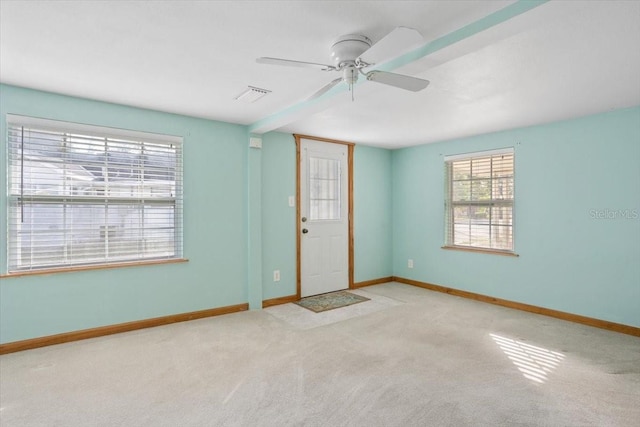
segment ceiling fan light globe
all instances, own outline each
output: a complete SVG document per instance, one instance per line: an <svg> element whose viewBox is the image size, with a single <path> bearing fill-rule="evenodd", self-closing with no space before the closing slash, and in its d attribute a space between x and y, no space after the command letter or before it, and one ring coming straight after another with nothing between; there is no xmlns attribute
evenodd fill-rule
<svg viewBox="0 0 640 427"><path fill-rule="evenodd" d="M353 85L357 82L358 78L359 72L355 66L349 66L343 70L343 81L349 85Z"/></svg>

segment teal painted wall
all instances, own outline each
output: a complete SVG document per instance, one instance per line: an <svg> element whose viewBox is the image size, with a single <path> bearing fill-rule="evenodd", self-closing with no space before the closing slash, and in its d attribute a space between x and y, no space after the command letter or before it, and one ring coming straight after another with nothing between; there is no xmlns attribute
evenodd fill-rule
<svg viewBox="0 0 640 427"><path fill-rule="evenodd" d="M567 121L397 150L392 153L393 245L393 271L394 275L562 311L640 327L640 107ZM513 145L516 157L515 248L518 258L446 250L441 249L443 242L443 155L501 148ZM415 269L407 269L408 258L414 259ZM628 214L628 219L617 211Z"/></svg>
<svg viewBox="0 0 640 427"><path fill-rule="evenodd" d="M288 197L296 195L296 151L294 137L290 134L273 132L262 135L262 247L263 267L262 271L263 299L269 299L296 294L296 208L288 206ZM278 283L273 281L273 270L280 270L281 279Z"/></svg>
<svg viewBox="0 0 640 427"><path fill-rule="evenodd" d="M246 127L64 96L9 86L0 85L0 94L0 188L6 189L6 130L5 115L9 113L126 129L183 136L184 146L184 255L189 263L56 274L2 279L0 285L0 342L8 342L112 324L247 302L247 170L248 148ZM6 271L6 193L3 189L0 199L0 214L3 218L0 233L0 271Z"/></svg>
<svg viewBox="0 0 640 427"><path fill-rule="evenodd" d="M263 293L262 286L262 175L262 151L258 148L249 148L247 162L247 202L246 209L248 233L247 237L248 255L247 266L248 284L247 282L249 308L253 310L262 308ZM245 138L245 145L249 140L250 136L248 132Z"/></svg>
<svg viewBox="0 0 640 427"><path fill-rule="evenodd" d="M640 107L563 122L393 151L356 145L354 156L354 196L355 282L395 275L640 327L640 218L594 218L627 209L632 216L640 210ZM249 149L247 127L0 85L0 132L6 136L5 115L9 113L104 126L184 136L185 255L189 263L6 278L0 284L0 343L149 318L249 302L252 308L260 307L260 300L295 294L295 208L288 207L288 197L295 194L295 145L292 135L274 132L263 135L263 150ZM442 250L443 232L443 155L497 148L514 145L516 154L516 251L522 256L514 258ZM6 188L6 137L0 141L0 188ZM6 271L6 226L0 227L0 271ZM6 224L6 193L0 197L1 224ZM281 271L281 282L273 282L272 272L277 269ZM407 258L414 259L415 269L406 268Z"/></svg>
<svg viewBox="0 0 640 427"><path fill-rule="evenodd" d="M261 300L296 294L295 245L295 207L288 207L288 197L295 194L295 143L292 135L274 132L263 135L263 150L249 149L247 127L77 98L5 85L0 85L0 132L6 136L5 115L9 113L43 118L180 136L184 137L184 254L189 263L6 278L0 283L0 343L8 342L107 325L248 302L253 310L261 307ZM356 152L355 201L364 208L355 212L356 236L356 281L390 275L390 151L359 146ZM0 151L0 186L6 189L6 138L2 137ZM6 226L0 229L0 271L6 271ZM3 191L0 201L0 214L6 216L6 195ZM276 269L281 271L281 282L273 282L273 273Z"/></svg>
<svg viewBox="0 0 640 427"><path fill-rule="evenodd" d="M391 150L357 145L354 152L354 281L359 282L392 276L392 229L391 206L392 199L391 186Z"/></svg>

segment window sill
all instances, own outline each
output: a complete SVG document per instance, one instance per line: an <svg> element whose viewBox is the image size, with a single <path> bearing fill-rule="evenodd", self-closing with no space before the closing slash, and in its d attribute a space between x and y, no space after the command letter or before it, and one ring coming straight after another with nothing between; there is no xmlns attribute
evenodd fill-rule
<svg viewBox="0 0 640 427"><path fill-rule="evenodd" d="M188 262L188 259L182 258L175 258L173 259L152 260L115 263L110 264L94 265L80 266L60 268L43 269L27 271L19 271L0 275L2 279L15 277L52 274L73 272L82 271L99 270L129 267L169 264Z"/></svg>
<svg viewBox="0 0 640 427"><path fill-rule="evenodd" d="M481 253L495 255L514 257L519 257L519 255L513 252L481 248L477 248L460 246L443 246L440 248L447 250L453 250L469 252Z"/></svg>

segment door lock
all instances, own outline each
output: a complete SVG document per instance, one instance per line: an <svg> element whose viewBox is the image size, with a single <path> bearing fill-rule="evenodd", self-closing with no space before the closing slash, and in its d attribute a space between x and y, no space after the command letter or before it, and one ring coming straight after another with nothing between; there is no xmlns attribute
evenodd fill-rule
<svg viewBox="0 0 640 427"><path fill-rule="evenodd" d="M307 220L307 218L306 217L302 217L301 220L302 222L306 222Z"/></svg>

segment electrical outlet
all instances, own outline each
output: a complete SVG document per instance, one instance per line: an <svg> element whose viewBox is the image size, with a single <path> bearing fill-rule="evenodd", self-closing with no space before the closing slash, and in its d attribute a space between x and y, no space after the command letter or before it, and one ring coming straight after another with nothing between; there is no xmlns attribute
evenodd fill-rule
<svg viewBox="0 0 640 427"><path fill-rule="evenodd" d="M274 270L273 275L273 281L276 282L280 281L280 271L278 270Z"/></svg>
<svg viewBox="0 0 640 427"><path fill-rule="evenodd" d="M414 263L412 259L408 259L408 268L412 269L414 267Z"/></svg>

